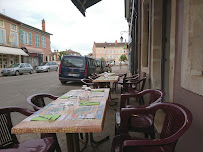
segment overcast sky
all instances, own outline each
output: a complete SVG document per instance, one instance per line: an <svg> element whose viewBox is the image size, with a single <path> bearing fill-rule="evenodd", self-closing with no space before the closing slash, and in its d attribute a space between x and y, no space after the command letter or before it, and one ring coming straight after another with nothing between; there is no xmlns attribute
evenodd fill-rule
<svg viewBox="0 0 203 152"><path fill-rule="evenodd" d="M10 17L20 21L37 28L41 30L41 23L42 19L45 19L46 25L46 31L53 34L51 37L51 50L57 49L60 51L64 50L69 49L80 52L82 55L86 55L92 52L92 49L94 41L98 43L109 42L115 42L115 40L120 41L120 31L128 31L128 25L124 14L124 0L103 0L96 4L86 10L86 17L83 16L70 0L0 0L0 12ZM126 33L122 34L125 40L128 37Z"/></svg>

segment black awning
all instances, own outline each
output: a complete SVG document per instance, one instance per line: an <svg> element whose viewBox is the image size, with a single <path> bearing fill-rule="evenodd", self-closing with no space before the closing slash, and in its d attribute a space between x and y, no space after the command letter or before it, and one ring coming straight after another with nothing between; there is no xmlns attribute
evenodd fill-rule
<svg viewBox="0 0 203 152"><path fill-rule="evenodd" d="M97 3L101 1L102 0L71 0L72 2L78 9L83 15L84 17L85 15L85 13L86 9Z"/></svg>

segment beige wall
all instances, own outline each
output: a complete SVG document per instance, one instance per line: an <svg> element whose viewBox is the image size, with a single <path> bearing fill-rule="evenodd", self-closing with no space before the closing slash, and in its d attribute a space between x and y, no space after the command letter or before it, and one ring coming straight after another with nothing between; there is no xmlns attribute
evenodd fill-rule
<svg viewBox="0 0 203 152"><path fill-rule="evenodd" d="M190 91L198 94L203 96L203 50L202 52L203 44L202 42L203 38L203 19L202 21L203 15L203 1L201 0L187 0L189 1L184 1L184 22L183 27L184 31L183 36L183 42L182 46L184 51L182 51L181 74L181 86L186 89Z"/></svg>
<svg viewBox="0 0 203 152"><path fill-rule="evenodd" d="M4 27L0 27L0 28L5 30L6 32L6 43L4 45L8 46L12 46L11 41L10 43L9 39L10 33L12 32L17 33L18 37L18 45L17 46L13 46L14 47L19 47L19 39L20 41L19 36L19 23L12 21L11 21L0 16L0 20L1 18L4 22ZM16 31L11 30L11 24L12 24L16 25L17 29Z"/></svg>

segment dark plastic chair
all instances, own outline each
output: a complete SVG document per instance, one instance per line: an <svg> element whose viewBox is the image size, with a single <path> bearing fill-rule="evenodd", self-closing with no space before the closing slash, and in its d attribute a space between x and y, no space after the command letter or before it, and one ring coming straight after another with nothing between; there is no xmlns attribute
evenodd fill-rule
<svg viewBox="0 0 203 152"><path fill-rule="evenodd" d="M123 94L121 95L120 106L120 110L123 108L140 108L148 106L152 104L155 104L161 101L165 95L165 94L163 91L159 90L148 89L141 92L128 94ZM139 115L137 116L132 118L131 120L132 127L131 125L131 130L135 132L140 132L145 134L145 137L148 137L149 134L152 139L155 138L155 132L153 123L154 121L154 115ZM129 98L144 98L142 97L147 95L149 95L148 99L148 103L145 105L127 105L129 100ZM120 112L117 112L116 115L116 121L115 130L115 134L118 135L120 131Z"/></svg>
<svg viewBox="0 0 203 152"><path fill-rule="evenodd" d="M98 88L98 84L96 83L91 82L94 80L88 79L81 79L81 81L83 84L89 86L87 87L91 87L92 85L93 89L94 89Z"/></svg>
<svg viewBox="0 0 203 152"><path fill-rule="evenodd" d="M40 94L35 94L28 97L27 100L28 104L32 106L35 111L37 111L43 108L46 104L45 105L45 100L43 99L48 98L54 100L55 100L59 97L57 96L55 96L51 94L45 93L38 93ZM61 149L58 142L57 137L55 133L50 133L47 135L52 136L53 136L53 137L56 141L56 150L57 152L61 152Z"/></svg>
<svg viewBox="0 0 203 152"><path fill-rule="evenodd" d="M19 143L15 134L11 134L11 129L13 126L12 124L11 113L17 112L22 114L26 116L29 116L34 113L34 112L24 108L20 107L2 107L4 108L0 108L0 151L21 152L29 152L33 151L44 152L53 152L56 148L56 141L53 137L47 136L49 134L41 134L42 139L34 139L28 140L22 143Z"/></svg>
<svg viewBox="0 0 203 152"><path fill-rule="evenodd" d="M139 79L139 74L135 74L137 75L132 75L134 76L130 77L123 78L123 82L121 86L121 94L125 92L129 92L136 89L134 88L136 87L132 87L137 85L141 83L142 83L143 88L142 90L140 89L141 92L144 88L146 78L144 78L140 80Z"/></svg>
<svg viewBox="0 0 203 152"><path fill-rule="evenodd" d="M189 128L192 122L192 115L190 111L186 108L183 106L179 104L169 103L157 103L159 104L154 104L147 107L134 109L135 108L123 108L121 111L121 120L120 135L113 138L112 147L111 151L114 152L173 152L175 151L175 147L178 140ZM130 123L129 122L132 116L141 115L155 115L156 111L162 109L165 113L165 117L162 129L159 135L159 139L146 139L138 138L129 134L129 130L128 129L130 125Z"/></svg>

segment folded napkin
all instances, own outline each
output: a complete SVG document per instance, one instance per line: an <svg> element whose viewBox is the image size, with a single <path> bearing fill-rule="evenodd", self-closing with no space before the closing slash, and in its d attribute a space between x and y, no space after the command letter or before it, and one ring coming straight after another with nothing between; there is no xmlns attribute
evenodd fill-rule
<svg viewBox="0 0 203 152"><path fill-rule="evenodd" d="M87 106L96 105L100 105L100 102L92 102L80 101L79 107L80 106Z"/></svg>
<svg viewBox="0 0 203 152"><path fill-rule="evenodd" d="M91 90L91 92L104 92L106 90Z"/></svg>
<svg viewBox="0 0 203 152"><path fill-rule="evenodd" d="M66 96L63 96L59 97L59 99L66 99L70 98Z"/></svg>
<svg viewBox="0 0 203 152"><path fill-rule="evenodd" d="M31 119L31 121L53 121L60 117L62 115L39 115Z"/></svg>

